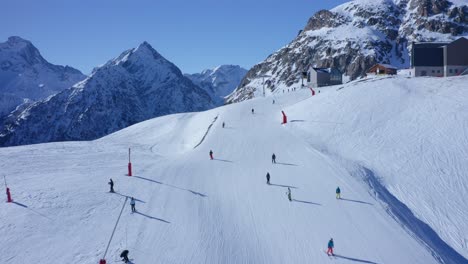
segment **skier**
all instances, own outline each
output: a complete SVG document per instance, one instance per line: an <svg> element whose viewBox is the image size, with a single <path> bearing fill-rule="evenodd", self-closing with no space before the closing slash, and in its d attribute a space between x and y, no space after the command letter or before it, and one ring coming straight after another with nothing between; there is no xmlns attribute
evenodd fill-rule
<svg viewBox="0 0 468 264"><path fill-rule="evenodd" d="M253 107L251 111L252 113L253 114L254 114L254 110Z"/></svg>
<svg viewBox="0 0 468 264"><path fill-rule="evenodd" d="M336 199L341 199L340 193L341 193L340 189L338 186L336 189Z"/></svg>
<svg viewBox="0 0 468 264"><path fill-rule="evenodd" d="M132 213L135 212L136 212L135 205L135 200L132 196L131 198L130 205L131 205L131 209Z"/></svg>
<svg viewBox="0 0 468 264"><path fill-rule="evenodd" d="M272 157L272 163L275 163L276 165L276 156L273 152Z"/></svg>
<svg viewBox="0 0 468 264"><path fill-rule="evenodd" d="M327 255L331 256L330 255L330 253L333 257L334 255L333 251L334 245L333 238L331 238L328 243L328 246Z"/></svg>
<svg viewBox="0 0 468 264"><path fill-rule="evenodd" d="M275 104L275 100L273 100L273 104Z"/></svg>
<svg viewBox="0 0 468 264"><path fill-rule="evenodd" d="M292 199L290 187L288 187L287 195L290 202L292 201Z"/></svg>
<svg viewBox="0 0 468 264"><path fill-rule="evenodd" d="M210 159L213 160L213 152L214 151L210 150L209 155L210 155Z"/></svg>
<svg viewBox="0 0 468 264"><path fill-rule="evenodd" d="M270 184L270 175L268 171L266 175L267 183L268 184Z"/></svg>
<svg viewBox="0 0 468 264"><path fill-rule="evenodd" d="M128 255L129 251L128 250L124 250L120 255L120 256L125 263L128 263L129 262Z"/></svg>
<svg viewBox="0 0 468 264"><path fill-rule="evenodd" d="M223 121L222 126L223 129L225 127L225 123Z"/></svg>
<svg viewBox="0 0 468 264"><path fill-rule="evenodd" d="M110 185L110 192L113 193L114 193L114 189L113 186L114 188L114 183L112 179L111 178L108 184Z"/></svg>

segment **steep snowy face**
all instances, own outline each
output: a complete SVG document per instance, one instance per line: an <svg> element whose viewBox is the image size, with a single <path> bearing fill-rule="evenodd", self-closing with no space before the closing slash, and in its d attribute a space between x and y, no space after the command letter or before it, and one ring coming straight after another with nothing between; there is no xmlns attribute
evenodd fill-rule
<svg viewBox="0 0 468 264"><path fill-rule="evenodd" d="M0 44L0 116L7 114L20 104L28 100L39 100L63 90L86 78L81 72L68 66L64 66L54 65L46 61L41 55L37 48L32 45L32 43L19 37L11 37L5 42Z"/></svg>
<svg viewBox="0 0 468 264"><path fill-rule="evenodd" d="M206 91L211 97L214 102L218 105L222 105L224 102L224 98L235 90L248 71L237 65L222 65L212 69L207 69L200 73L192 74L185 74L190 79L197 85Z"/></svg>
<svg viewBox="0 0 468 264"><path fill-rule="evenodd" d="M374 63L386 63L401 68L409 67L409 47L412 41L450 41L468 35L468 9L467 2L462 0L355 0L336 7L333 9L320 11L310 18L304 29L291 43L271 55L264 61L250 69L237 90L228 98L228 102L235 102L244 100L254 97L259 91L260 75L271 75L266 85L273 92L277 86L285 86L289 87L300 82L301 72L305 71L311 65L319 67L336 67L353 79L363 75Z"/></svg>
<svg viewBox="0 0 468 264"><path fill-rule="evenodd" d="M3 130L0 134L0 145L5 146L68 140L86 140L95 139L133 124L155 117L173 113L205 110L214 106L208 94L185 77L178 68L155 51L148 43L144 42L137 48L125 51L118 57L95 69L90 77L61 92L54 96L11 114L5 122Z"/></svg>

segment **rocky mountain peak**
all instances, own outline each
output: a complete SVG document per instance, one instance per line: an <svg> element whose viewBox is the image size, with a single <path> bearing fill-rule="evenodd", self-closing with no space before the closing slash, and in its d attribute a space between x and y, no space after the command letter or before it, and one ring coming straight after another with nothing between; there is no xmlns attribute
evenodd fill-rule
<svg viewBox="0 0 468 264"><path fill-rule="evenodd" d="M376 63L391 64L399 68L408 68L410 61L409 54L410 46L413 41L451 41L463 36L468 36L468 3L464 0L354 0L338 6L330 10L321 10L313 15L299 35L288 45L267 57L264 61L251 68L237 90L228 98L228 102L235 102L251 98L258 94L262 80L260 76L266 74L271 75L266 85L269 89L274 90L280 87L289 87L300 82L301 72L306 71L310 65L327 68L332 67L337 68L352 79L363 76L370 67Z"/></svg>
<svg viewBox="0 0 468 264"><path fill-rule="evenodd" d="M204 70L200 73L192 74L186 74L186 76L194 83L206 91L217 105L222 105L224 102L224 97L230 94L240 83L240 82L247 72L248 71L237 65L221 65L212 69L208 69Z"/></svg>
<svg viewBox="0 0 468 264"><path fill-rule="evenodd" d="M4 56L12 56L12 54L19 56L25 60L29 64L44 63L45 59L41 55L38 49L29 41L17 36L12 36L4 43L0 43L0 52L5 54L8 53L10 54Z"/></svg>
<svg viewBox="0 0 468 264"><path fill-rule="evenodd" d="M12 111L24 102L30 102L42 99L47 97L71 86L77 82L83 80L86 76L79 71L71 67L51 64L44 59L37 48L29 41L17 36L11 36L6 42L0 43L0 119Z"/></svg>

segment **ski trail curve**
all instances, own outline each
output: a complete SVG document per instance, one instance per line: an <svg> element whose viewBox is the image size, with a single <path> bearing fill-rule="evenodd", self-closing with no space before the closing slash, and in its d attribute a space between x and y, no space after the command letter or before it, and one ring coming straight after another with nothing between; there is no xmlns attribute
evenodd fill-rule
<svg viewBox="0 0 468 264"><path fill-rule="evenodd" d="M212 122L208 127L204 135L201 140L194 148L195 149L200 145L202 144L210 130L213 125L216 121L218 117L218 115L217 115Z"/></svg>

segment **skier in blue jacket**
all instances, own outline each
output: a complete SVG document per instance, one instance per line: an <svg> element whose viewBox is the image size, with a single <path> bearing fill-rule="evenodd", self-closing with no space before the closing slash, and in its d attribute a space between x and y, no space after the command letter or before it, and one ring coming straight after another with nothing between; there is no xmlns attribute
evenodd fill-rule
<svg viewBox="0 0 468 264"><path fill-rule="evenodd" d="M336 199L341 199L341 191L339 187L337 187L336 190Z"/></svg>
<svg viewBox="0 0 468 264"><path fill-rule="evenodd" d="M333 256L334 255L333 251L334 245L333 238L331 238L328 243L328 246L327 255L331 255L330 254Z"/></svg>

